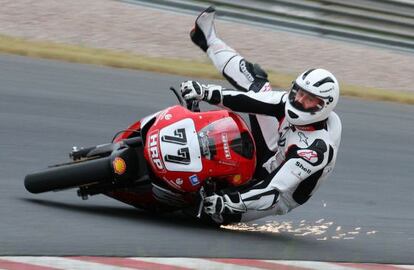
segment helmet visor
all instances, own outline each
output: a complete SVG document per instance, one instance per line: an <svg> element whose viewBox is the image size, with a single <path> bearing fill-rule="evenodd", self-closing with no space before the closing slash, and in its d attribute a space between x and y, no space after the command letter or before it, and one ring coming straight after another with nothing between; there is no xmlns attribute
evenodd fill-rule
<svg viewBox="0 0 414 270"><path fill-rule="evenodd" d="M295 83L294 83L291 90L290 90L288 98L291 105L296 109L300 111L314 113L319 111L323 109L325 103L323 99L305 90Z"/></svg>

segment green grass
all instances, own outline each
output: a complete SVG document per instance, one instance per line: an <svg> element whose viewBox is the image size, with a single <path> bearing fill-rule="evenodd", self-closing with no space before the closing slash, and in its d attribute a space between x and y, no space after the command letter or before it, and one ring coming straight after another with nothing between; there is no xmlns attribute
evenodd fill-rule
<svg viewBox="0 0 414 270"><path fill-rule="evenodd" d="M80 46L68 45L49 42L35 41L31 41L19 38L0 35L0 52L39 58L53 59L71 62L107 66L118 68L122 68L142 70L171 74L180 75L188 77L200 77L210 79L222 79L222 77L213 66L212 64L179 59L161 58L138 55L126 52L121 52L109 50L89 48ZM373 100L389 101L410 104L414 104L414 93L357 86L341 83L341 95ZM273 86L285 88L289 87L296 75L290 74L286 74L275 71L269 71L269 78L272 83Z"/></svg>

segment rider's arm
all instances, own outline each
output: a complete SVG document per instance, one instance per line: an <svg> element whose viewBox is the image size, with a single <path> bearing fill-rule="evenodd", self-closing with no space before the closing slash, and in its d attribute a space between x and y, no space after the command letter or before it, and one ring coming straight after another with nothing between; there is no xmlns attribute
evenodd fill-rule
<svg viewBox="0 0 414 270"><path fill-rule="evenodd" d="M255 92L251 90L247 92L240 92L242 91L224 89L218 86L207 85L206 87L208 93L205 100L212 104L227 108L234 111L241 112L274 116L278 118L282 118L284 113L284 105L286 101L285 92L271 91Z"/></svg>
<svg viewBox="0 0 414 270"><path fill-rule="evenodd" d="M219 85L202 85L198 82L194 81L184 81L180 87L182 95L185 100L193 100L193 99L206 101L211 104L220 106L235 111L256 114L266 115L274 117L276 116L279 121L284 117L284 111L286 99L286 92L278 91L272 91L270 86L267 82L260 89L250 90L246 92L226 89Z"/></svg>
<svg viewBox="0 0 414 270"><path fill-rule="evenodd" d="M317 138L314 143L307 148L300 148L295 145L293 145L287 150L285 162L269 175L268 182L269 184L262 190L275 189L281 193L290 193L295 201L299 204L303 204L311 195L312 190L315 187L324 167L326 166L329 160L329 151L325 142ZM249 192L242 195L243 201L252 197L253 193ZM301 185L306 186L307 189L302 189ZM253 209L258 207L249 207L247 204L247 209L251 208ZM253 203L249 205L254 205L257 203Z"/></svg>
<svg viewBox="0 0 414 270"><path fill-rule="evenodd" d="M273 214L284 214L288 212L293 208L306 202L311 196L321 177L325 167L332 159L333 153L333 149L326 144L323 140L317 139L308 148L300 148L293 144L288 150L286 154L286 161L267 177L254 185L244 190L223 195L223 202L224 206L222 214L224 221L247 221L256 219ZM281 204L280 200L285 200ZM287 197L288 202L285 201Z"/></svg>
<svg viewBox="0 0 414 270"><path fill-rule="evenodd" d="M333 154L333 148L329 147L323 140L317 139L308 148L299 148L298 146L294 145L289 148L286 154L286 160L276 171L270 185L282 193L288 192L291 193L292 197L298 205L305 203L310 197L326 165L332 160Z"/></svg>

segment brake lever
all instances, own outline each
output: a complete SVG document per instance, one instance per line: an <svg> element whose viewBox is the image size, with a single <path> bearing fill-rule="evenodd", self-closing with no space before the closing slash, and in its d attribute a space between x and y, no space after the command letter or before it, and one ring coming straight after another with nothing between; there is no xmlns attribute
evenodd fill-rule
<svg viewBox="0 0 414 270"><path fill-rule="evenodd" d="M193 112L200 112L199 102L201 101L198 100L192 100L191 102L191 106L190 110Z"/></svg>
<svg viewBox="0 0 414 270"><path fill-rule="evenodd" d="M206 197L206 193L204 189L204 187L201 187L199 192L200 198L200 202L197 215L197 218L201 218L202 211L204 206L204 200Z"/></svg>

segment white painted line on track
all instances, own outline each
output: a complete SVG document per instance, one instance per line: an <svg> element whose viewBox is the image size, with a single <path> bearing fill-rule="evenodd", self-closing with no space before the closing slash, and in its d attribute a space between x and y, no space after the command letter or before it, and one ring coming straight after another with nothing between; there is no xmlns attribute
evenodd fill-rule
<svg viewBox="0 0 414 270"><path fill-rule="evenodd" d="M343 266L333 263L324 262L308 261L300 261L274 260L266 260L266 262L281 264L289 266L301 267L309 269L322 270L360 270L360 268L356 268Z"/></svg>
<svg viewBox="0 0 414 270"><path fill-rule="evenodd" d="M98 263L79 261L67 258L61 257L32 257L3 257L3 259L10 261L23 263L41 266L51 267L64 269L77 270L90 270L94 269L105 270L131 270L134 268L128 268L117 266L112 266Z"/></svg>
<svg viewBox="0 0 414 270"><path fill-rule="evenodd" d="M395 265L395 266L403 269L407 269L414 270L414 265Z"/></svg>
<svg viewBox="0 0 414 270"><path fill-rule="evenodd" d="M135 258L140 260L149 262L160 263L169 265L185 267L196 269L211 270L223 269L224 270L261 270L264 268L249 267L232 264L216 262L209 260L205 259L187 258Z"/></svg>
<svg viewBox="0 0 414 270"><path fill-rule="evenodd" d="M348 266L343 263L308 261L270 260L243 259L197 258L169 258L147 257L50 257L46 256L42 257L26 256L21 257L13 256L0 257L0 270L23 269L16 266L10 268L6 262L18 263L22 263L25 269L40 269L49 269L53 268L58 269L83 270L120 270L143 269L149 270L162 269L173 269L218 270L261 270L265 269L304 270L350 270L373 269L378 270L403 269L414 270L414 265L379 264L365 263L352 263Z"/></svg>

